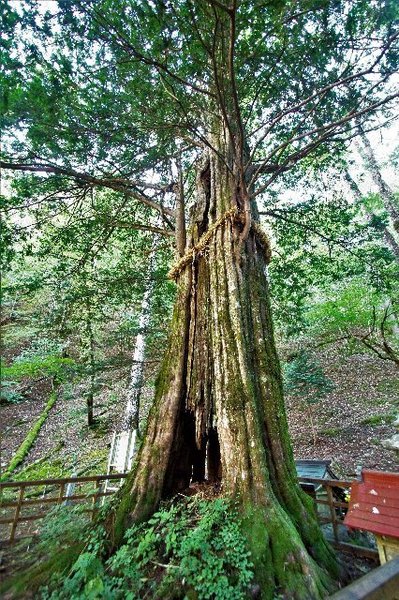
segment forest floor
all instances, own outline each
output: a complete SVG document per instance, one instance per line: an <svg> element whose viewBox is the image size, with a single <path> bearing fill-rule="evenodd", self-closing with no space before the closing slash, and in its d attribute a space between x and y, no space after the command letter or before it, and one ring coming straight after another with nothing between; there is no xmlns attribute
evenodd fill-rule
<svg viewBox="0 0 399 600"><path fill-rule="evenodd" d="M306 407L292 398L287 397L287 413L295 457L299 459L329 459L336 474L343 477L353 476L359 467L396 471L399 466L396 452L385 448L380 443L395 433L393 422L399 411L399 380L394 366L371 355L359 354L344 356L337 347L330 347L319 352L317 356L327 375L335 384L334 389L319 403L311 407L317 434L315 445ZM101 380L102 385L95 402L96 427L90 430L86 424L86 409L83 386L78 383L64 385L58 390L59 398L51 411L27 457L15 473L15 477L31 479L69 476L73 473L92 474L105 472L112 434L123 414L125 406L124 391L128 383L129 367L111 369ZM22 402L0 404L1 442L1 467L6 467L35 421L42 412L50 392L49 382L44 380L33 384ZM28 342L20 339L4 348L3 359L8 365ZM151 388L146 388L143 402L148 408L151 398Z"/></svg>
<svg viewBox="0 0 399 600"><path fill-rule="evenodd" d="M395 431L393 424L399 413L399 383L398 372L394 365L371 355L359 354L344 357L338 347L332 347L316 354L326 374L335 384L334 389L320 403L311 406L317 434L316 444L313 443L313 437L307 410L300 402L287 397L287 410L289 426L295 457L299 459L331 459L334 473L344 478L355 475L359 467L397 472L399 466L398 453L382 446L382 442L393 435Z"/></svg>

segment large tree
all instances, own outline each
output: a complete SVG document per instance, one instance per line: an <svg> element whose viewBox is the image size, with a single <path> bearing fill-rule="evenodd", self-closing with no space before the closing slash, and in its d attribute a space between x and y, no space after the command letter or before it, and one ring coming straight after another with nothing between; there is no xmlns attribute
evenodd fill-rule
<svg viewBox="0 0 399 600"><path fill-rule="evenodd" d="M271 599L277 590L286 597L315 598L322 596L337 568L331 551L321 535L309 499L299 490L287 428L279 363L274 344L267 275L271 244L259 224L258 202L265 202L276 179L301 164L308 167L334 145L341 149L356 133L360 121L366 130L374 125L365 121L384 107L387 120L389 106L399 94L390 84L397 65L397 2L318 0L295 1L180 0L59 0L50 11L36 2L21 3L16 13L5 11L5 28L14 29L14 41L5 37L9 52L6 62L3 126L7 128L1 166L30 176L30 192L44 202L49 181L54 182L50 200L68 196L71 182L82 189L109 188L115 192L115 206L104 229L105 238L124 216L133 228L156 229L157 234L176 235L176 263L169 274L177 282L177 294L168 347L160 373L146 435L133 470L108 521L114 544L119 543L129 520L143 520L153 512L161 499L187 487L191 480L221 480L224 494L238 498L262 596Z"/></svg>

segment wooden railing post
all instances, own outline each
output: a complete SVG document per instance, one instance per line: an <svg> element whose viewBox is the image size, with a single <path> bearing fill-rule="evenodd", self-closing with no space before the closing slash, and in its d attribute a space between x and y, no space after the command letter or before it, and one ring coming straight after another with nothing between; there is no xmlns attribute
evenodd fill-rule
<svg viewBox="0 0 399 600"><path fill-rule="evenodd" d="M18 524L21 508L23 501L25 490L25 485L21 483L20 490L18 500L15 511L11 529L9 541L12 542L14 541L16 531Z"/></svg>
<svg viewBox="0 0 399 600"><path fill-rule="evenodd" d="M339 543L338 528L337 521L334 503L334 499L332 489L330 485L326 485L327 494L328 502L330 510L333 533L335 542Z"/></svg>
<svg viewBox="0 0 399 600"><path fill-rule="evenodd" d="M60 486L60 490L58 498L58 504L61 504L63 500L65 489L65 483L61 483Z"/></svg>
<svg viewBox="0 0 399 600"><path fill-rule="evenodd" d="M96 481L96 486L95 493L93 497L92 519L93 522L98 511L97 501L98 502L99 495L101 492L101 486L102 482L99 480Z"/></svg>

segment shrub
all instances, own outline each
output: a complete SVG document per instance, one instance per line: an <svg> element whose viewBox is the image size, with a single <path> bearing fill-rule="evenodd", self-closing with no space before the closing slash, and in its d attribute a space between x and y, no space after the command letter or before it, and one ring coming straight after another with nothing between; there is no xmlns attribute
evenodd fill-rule
<svg viewBox="0 0 399 600"><path fill-rule="evenodd" d="M62 358L55 356L42 357L21 360L19 356L11 366L2 366L3 377L12 377L18 380L27 377L31 378L44 377L54 377L58 379L62 379L66 369L71 368L74 364L74 360L67 358Z"/></svg>
<svg viewBox="0 0 399 600"><path fill-rule="evenodd" d="M74 367L75 363L72 359L61 356L63 346L56 341L43 338L34 340L28 348L23 349L10 366L1 365L2 377L14 379L18 381L25 378L53 377L59 380L63 380L66 374Z"/></svg>
<svg viewBox="0 0 399 600"><path fill-rule="evenodd" d="M23 400L24 398L22 393L16 389L17 382L13 381L4 380L1 381L0 394L0 404L5 404L9 403L14 404L19 402Z"/></svg>
<svg viewBox="0 0 399 600"><path fill-rule="evenodd" d="M323 436L334 437L340 434L342 430L339 428L327 428L323 430L322 431L321 433Z"/></svg>

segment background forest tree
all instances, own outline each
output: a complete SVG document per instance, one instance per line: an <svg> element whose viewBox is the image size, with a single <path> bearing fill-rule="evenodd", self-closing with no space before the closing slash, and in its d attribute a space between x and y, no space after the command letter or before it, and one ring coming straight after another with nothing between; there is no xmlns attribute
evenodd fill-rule
<svg viewBox="0 0 399 600"><path fill-rule="evenodd" d="M266 266L270 258L270 241L259 225L259 212L278 222L295 224L297 207L288 211L276 203L274 184L284 185L337 159L353 137L391 120L393 103L399 94L392 76L397 69L397 7L394 1L373 5L363 2L304 2L298 11L297 3L227 2L212 1L202 3L184 2L58 2L51 11L29 1L4 13L5 29L15 34L4 39L8 52L4 74L3 125L6 132L1 167L14 172L9 208L29 207L37 227L50 219L62 244L71 242L75 261L71 293L72 305L86 300L85 308L77 317L84 320L86 355L91 381L88 397L94 396L94 305L102 312L101 290L95 285L97 256L128 232L139 231L175 239L176 261L171 274L178 286L170 337L158 381L147 432L131 475L105 525L115 545L121 543L128 521L148 518L163 497L187 487L191 479L204 479L206 455L208 478L218 480L221 471L224 494L237 497L262 597L273 597L275 591L297 598L322 597L338 570L318 527L308 500L297 486L283 403L281 374L273 339ZM304 207L307 231L312 231L313 204ZM342 245L339 234L341 216L335 220L335 243ZM382 262L389 268L393 257L386 248ZM103 266L114 273L118 263L109 265L105 256Z"/></svg>

